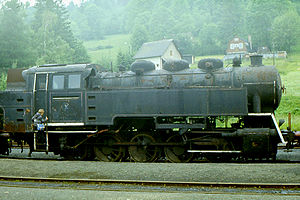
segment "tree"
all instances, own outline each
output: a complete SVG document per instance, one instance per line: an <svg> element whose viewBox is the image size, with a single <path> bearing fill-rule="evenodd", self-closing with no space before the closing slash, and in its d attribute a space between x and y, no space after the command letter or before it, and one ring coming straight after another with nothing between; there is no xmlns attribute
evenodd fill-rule
<svg viewBox="0 0 300 200"><path fill-rule="evenodd" d="M193 43L194 43L192 34L190 33L178 33L180 34L176 34L173 36L172 37L175 41L175 43L179 50L182 54L192 54L193 52Z"/></svg>
<svg viewBox="0 0 300 200"><path fill-rule="evenodd" d="M222 47L226 47L227 43L234 37L238 36L241 37L246 36L248 35L246 31L245 30L246 26L244 26L248 23L244 23L245 7L245 3L244 3L240 0L223 0L218 4L222 5L219 8L219 19L217 22L218 33L217 37L220 41Z"/></svg>
<svg viewBox="0 0 300 200"><path fill-rule="evenodd" d="M51 38L46 41L47 48L44 49L43 54L41 54L38 58L36 62L37 65L41 65L47 63L69 63L72 59L73 54L74 56L75 51L71 48L70 47L67 42L66 42L59 37L49 37Z"/></svg>
<svg viewBox="0 0 300 200"><path fill-rule="evenodd" d="M140 25L138 26L136 26L134 30L130 39L130 42L133 53L136 53L138 49L142 46L142 44L148 41L148 32L145 27L146 26Z"/></svg>
<svg viewBox="0 0 300 200"><path fill-rule="evenodd" d="M221 53L223 49L220 45L220 41L217 36L218 34L218 27L217 25L213 23L208 23L210 24L205 24L199 34L199 36L201 43L201 50L200 55L209 55L216 54L220 53L221 50Z"/></svg>
<svg viewBox="0 0 300 200"><path fill-rule="evenodd" d="M27 67L34 64L35 58L35 53L33 49L32 42L31 31L29 26L24 23L25 13L24 6L17 0L12 0L6 2L1 9L2 11L2 15L0 23L0 66L8 68L14 65L18 67Z"/></svg>
<svg viewBox="0 0 300 200"><path fill-rule="evenodd" d="M137 23L136 24L138 18L139 19L143 13L147 13L147 16L148 22L151 15L151 13L155 3L155 0L130 0L127 6L126 7L124 15L125 15L124 28L126 32L131 32Z"/></svg>
<svg viewBox="0 0 300 200"><path fill-rule="evenodd" d="M36 41L35 42L39 53L38 58L38 62L55 63L72 63L89 62L89 58L86 51L83 46L74 36L71 30L69 21L67 11L63 5L62 0L38 0L35 6L36 10L34 19L33 24L33 28L35 32Z"/></svg>
<svg viewBox="0 0 300 200"><path fill-rule="evenodd" d="M87 4L84 8L84 12L86 13L85 18L86 16L87 23L90 29L88 34L89 38L87 39L91 40L95 39L95 40L99 39L103 39L103 30L104 26L103 25L103 21L105 18L104 14L104 10L100 7L96 7L98 6L93 3L89 3L91 4Z"/></svg>
<svg viewBox="0 0 300 200"><path fill-rule="evenodd" d="M281 16L276 17L272 25L272 33L271 31L272 39L272 43L274 44L274 48L277 50L283 50L290 51L292 46L296 45L298 41L298 38L300 38L300 18L297 12L293 10L292 10Z"/></svg>
<svg viewBox="0 0 300 200"><path fill-rule="evenodd" d="M246 38L251 34L254 48L261 46L265 46L272 47L272 35L274 20L278 17L284 15L294 7L299 12L300 5L299 0L197 0L109 0L90 0L84 2L81 6L72 8L72 20L76 22L75 27L83 39L98 39L107 34L120 33L130 33L140 35L132 38L131 43L135 51L145 40L149 41L160 40L166 38L173 38L183 52L193 53L194 55L205 54L224 53L228 42L234 37ZM142 38L140 41L133 38ZM142 36L142 31L145 36Z"/></svg>
<svg viewBox="0 0 300 200"><path fill-rule="evenodd" d="M94 40L103 39L104 35L116 34L121 32L124 28L123 19L124 14L123 11L125 7L129 0L109 0L111 1L103 0L90 0L84 2L78 7L71 3L68 7L68 9L70 12L70 18L72 22L72 28L76 27L76 35L80 35L83 40Z"/></svg>
<svg viewBox="0 0 300 200"><path fill-rule="evenodd" d="M247 26L247 31L252 37L253 43L257 46L266 46L271 47L271 33L272 23L275 18L279 16L283 15L290 10L292 5L289 0L271 0L273 1L265 0L259 0L261 1L253 0L249 0L247 8L246 20L248 25Z"/></svg>
<svg viewBox="0 0 300 200"><path fill-rule="evenodd" d="M173 17L171 10L167 7L166 7L162 4L158 4L157 7L157 9L153 10L150 20L149 31L151 34L150 36L152 40L159 40L167 38L169 38L170 34L171 34L175 33L174 28L175 23L175 19Z"/></svg>
<svg viewBox="0 0 300 200"><path fill-rule="evenodd" d="M0 91L2 91L6 89L6 81L7 77L6 73L0 73Z"/></svg>
<svg viewBox="0 0 300 200"><path fill-rule="evenodd" d="M125 70L129 70L131 65L134 61L133 56L129 53L124 53L121 51L119 51L117 57L117 65L119 68L119 70L122 66L124 69Z"/></svg>

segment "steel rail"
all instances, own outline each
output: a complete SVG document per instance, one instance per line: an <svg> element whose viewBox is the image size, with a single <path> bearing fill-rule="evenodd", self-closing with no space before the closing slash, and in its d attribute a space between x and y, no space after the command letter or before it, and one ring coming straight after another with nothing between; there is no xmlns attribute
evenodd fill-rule
<svg viewBox="0 0 300 200"><path fill-rule="evenodd" d="M124 184L131 185L154 186L161 186L165 187L168 186L191 187L199 187L232 188L257 188L262 189L266 188L281 189L300 189L300 183L245 183L223 182L192 182L170 181L161 181L139 180L125 180L103 179L78 179L56 178L29 177L4 176L0 176L0 186L2 181L8 181L13 182L11 181L24 182L40 182L38 183L44 182L61 183L96 184Z"/></svg>
<svg viewBox="0 0 300 200"><path fill-rule="evenodd" d="M54 158L49 158L29 157L19 157L7 155L0 155L0 159L5 160L9 159L18 160L30 160L35 161L33 160L52 161L72 161L85 162L78 159L73 160L62 158L64 157ZM290 164L300 164L300 161L278 160L273 161L271 160L247 160L249 161L241 160L237 160L233 161L223 162L224 163L232 163L243 164L247 163L258 164L265 164L263 163L272 164L283 164L281 163ZM221 163L219 162L214 162L204 159L197 159L188 163ZM154 162L151 163L164 163L167 161L163 159L159 159ZM202 151L199 153L210 154L208 153L213 153L215 152L209 151L206 152ZM129 159L125 161L122 162L125 163L130 161L130 159ZM92 161L100 162L102 161L94 160ZM225 153L226 155L226 152L217 152L220 153ZM288 152L291 150L285 150ZM110 162L113 163L117 163L115 162ZM237 153L239 152L235 152L233 153Z"/></svg>

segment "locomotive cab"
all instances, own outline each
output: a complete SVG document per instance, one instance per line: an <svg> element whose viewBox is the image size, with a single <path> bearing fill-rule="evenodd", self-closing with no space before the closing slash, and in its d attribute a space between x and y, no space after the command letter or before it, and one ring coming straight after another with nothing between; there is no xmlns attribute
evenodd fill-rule
<svg viewBox="0 0 300 200"><path fill-rule="evenodd" d="M23 76L27 82L27 90L32 91L33 97L33 110L32 114L34 114L38 109L43 108L49 119L49 123L48 126L60 126L79 125L84 124L85 120L83 113L85 113L85 92L88 85L88 81L89 77L95 75L95 68L86 64L77 64L73 65L45 65L31 68L23 72Z"/></svg>

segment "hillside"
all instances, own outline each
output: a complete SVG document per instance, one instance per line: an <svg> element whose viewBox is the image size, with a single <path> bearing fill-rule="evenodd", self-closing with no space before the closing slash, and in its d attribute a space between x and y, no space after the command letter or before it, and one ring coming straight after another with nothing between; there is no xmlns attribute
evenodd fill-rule
<svg viewBox="0 0 300 200"><path fill-rule="evenodd" d="M105 36L103 40L96 40L84 42L83 44L87 50L92 62L92 63L96 63L102 65L107 68L110 69L110 62L112 62L114 67L116 64L116 60L118 52L127 52L131 51L130 40L130 34L125 34L121 35L115 35Z"/></svg>

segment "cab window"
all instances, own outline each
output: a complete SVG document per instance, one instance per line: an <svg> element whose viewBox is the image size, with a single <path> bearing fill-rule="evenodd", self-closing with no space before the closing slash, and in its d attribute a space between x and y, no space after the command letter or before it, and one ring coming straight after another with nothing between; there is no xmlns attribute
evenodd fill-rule
<svg viewBox="0 0 300 200"><path fill-rule="evenodd" d="M72 89L79 88L80 88L81 82L81 76L77 74L78 75L69 75L68 78L68 88Z"/></svg>
<svg viewBox="0 0 300 200"><path fill-rule="evenodd" d="M40 90L45 90L46 88L46 75L42 74L42 76L40 73L38 76L37 74L37 79L36 84L37 84L36 88Z"/></svg>
<svg viewBox="0 0 300 200"><path fill-rule="evenodd" d="M64 89L64 76L62 75L54 75L53 78L53 84L52 89Z"/></svg>

